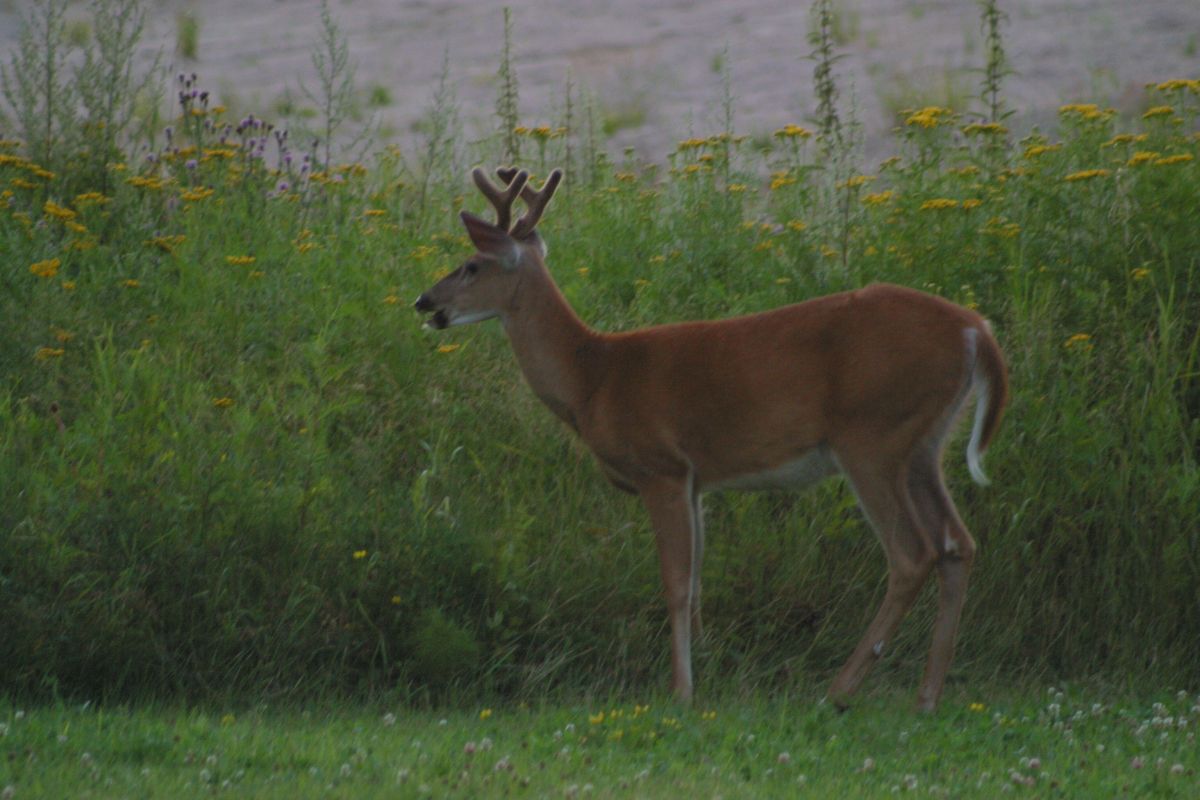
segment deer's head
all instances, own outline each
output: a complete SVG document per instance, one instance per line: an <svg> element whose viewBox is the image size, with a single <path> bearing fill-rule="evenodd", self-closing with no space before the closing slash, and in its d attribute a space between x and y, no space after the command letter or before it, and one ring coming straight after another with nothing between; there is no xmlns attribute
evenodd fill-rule
<svg viewBox="0 0 1200 800"><path fill-rule="evenodd" d="M493 224L467 211L461 212L460 216L476 251L467 261L417 298L414 308L419 312L431 314L427 324L438 329L490 319L501 314L513 301L523 270L540 266L545 251L544 244L536 231L536 226L562 178L562 170L554 169L540 190L534 190L528 183L528 172L511 168L498 169L497 174L507 184L503 190L492 184L481 168L472 171L474 182L496 210L498 220ZM513 203L519 195L529 209L510 227Z"/></svg>

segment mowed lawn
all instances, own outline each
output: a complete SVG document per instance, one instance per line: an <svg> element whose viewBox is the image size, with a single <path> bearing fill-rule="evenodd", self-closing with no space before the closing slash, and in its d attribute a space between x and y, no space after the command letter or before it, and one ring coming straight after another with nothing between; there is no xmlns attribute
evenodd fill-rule
<svg viewBox="0 0 1200 800"><path fill-rule="evenodd" d="M1009 792L1035 797L1195 797L1198 789L1195 730L1200 718L1200 697L1185 691L1147 690L1132 694L1100 688L954 689L935 716L914 714L909 693L889 690L866 694L856 707L842 714L815 696L730 696L686 711L661 698L631 703L628 699L422 711L359 704L200 710L168 707L101 707L73 704L23 709L8 703L0 706L0 782L4 797L186 797L220 795L252 797L698 797L882 796L905 792L923 796L992 797Z"/></svg>

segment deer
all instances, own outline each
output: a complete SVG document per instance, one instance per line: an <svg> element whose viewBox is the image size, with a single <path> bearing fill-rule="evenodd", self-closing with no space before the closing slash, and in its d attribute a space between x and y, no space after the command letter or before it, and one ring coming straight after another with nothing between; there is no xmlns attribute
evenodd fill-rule
<svg viewBox="0 0 1200 800"><path fill-rule="evenodd" d="M476 252L414 301L434 330L499 318L524 378L538 398L586 444L604 474L618 489L637 495L648 514L656 545L669 622L673 696L684 706L693 700L692 640L701 635L701 567L706 539L701 494L716 490L800 489L835 475L844 476L887 556L887 586L881 606L827 690L826 698L843 711L894 635L930 575L937 572L938 598L930 648L917 696L917 709L931 712L937 708L951 663L976 545L946 489L942 468L943 447L973 394L977 403L965 455L970 475L980 485L989 483L980 463L1001 422L1008 393L1007 363L987 321L976 312L930 294L897 285L876 284L752 314L713 321L684 321L610 333L590 329L571 308L546 266L547 246L536 229L564 174L555 168L536 191L526 170L498 168L499 187L477 166L472 181L496 211L494 224L464 209L459 215ZM527 209L514 224L513 205L518 196Z"/></svg>

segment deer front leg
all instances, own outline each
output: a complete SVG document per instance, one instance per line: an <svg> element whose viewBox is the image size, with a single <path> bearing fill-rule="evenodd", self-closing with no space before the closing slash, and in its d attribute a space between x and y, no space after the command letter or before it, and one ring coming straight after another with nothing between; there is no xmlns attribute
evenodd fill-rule
<svg viewBox="0 0 1200 800"><path fill-rule="evenodd" d="M695 523L690 478L659 480L639 492L649 514L655 535L671 630L672 688L678 700L689 704L693 693L691 662L691 625L695 544Z"/></svg>
<svg viewBox="0 0 1200 800"><path fill-rule="evenodd" d="M692 592L690 605L691 613L691 632L693 637L697 639L701 638L703 634L703 628L701 608L701 570L703 559L705 537L703 513L700 491L693 489L692 494L693 549L692 570Z"/></svg>

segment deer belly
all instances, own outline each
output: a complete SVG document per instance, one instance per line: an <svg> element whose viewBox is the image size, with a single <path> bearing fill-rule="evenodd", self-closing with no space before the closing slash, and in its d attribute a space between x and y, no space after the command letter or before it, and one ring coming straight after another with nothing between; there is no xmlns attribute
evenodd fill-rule
<svg viewBox="0 0 1200 800"><path fill-rule="evenodd" d="M755 490L802 489L812 485L838 472L838 466L831 453L824 447L816 447L795 458L774 466L722 476L713 482L705 482L700 488L704 490L724 489Z"/></svg>

